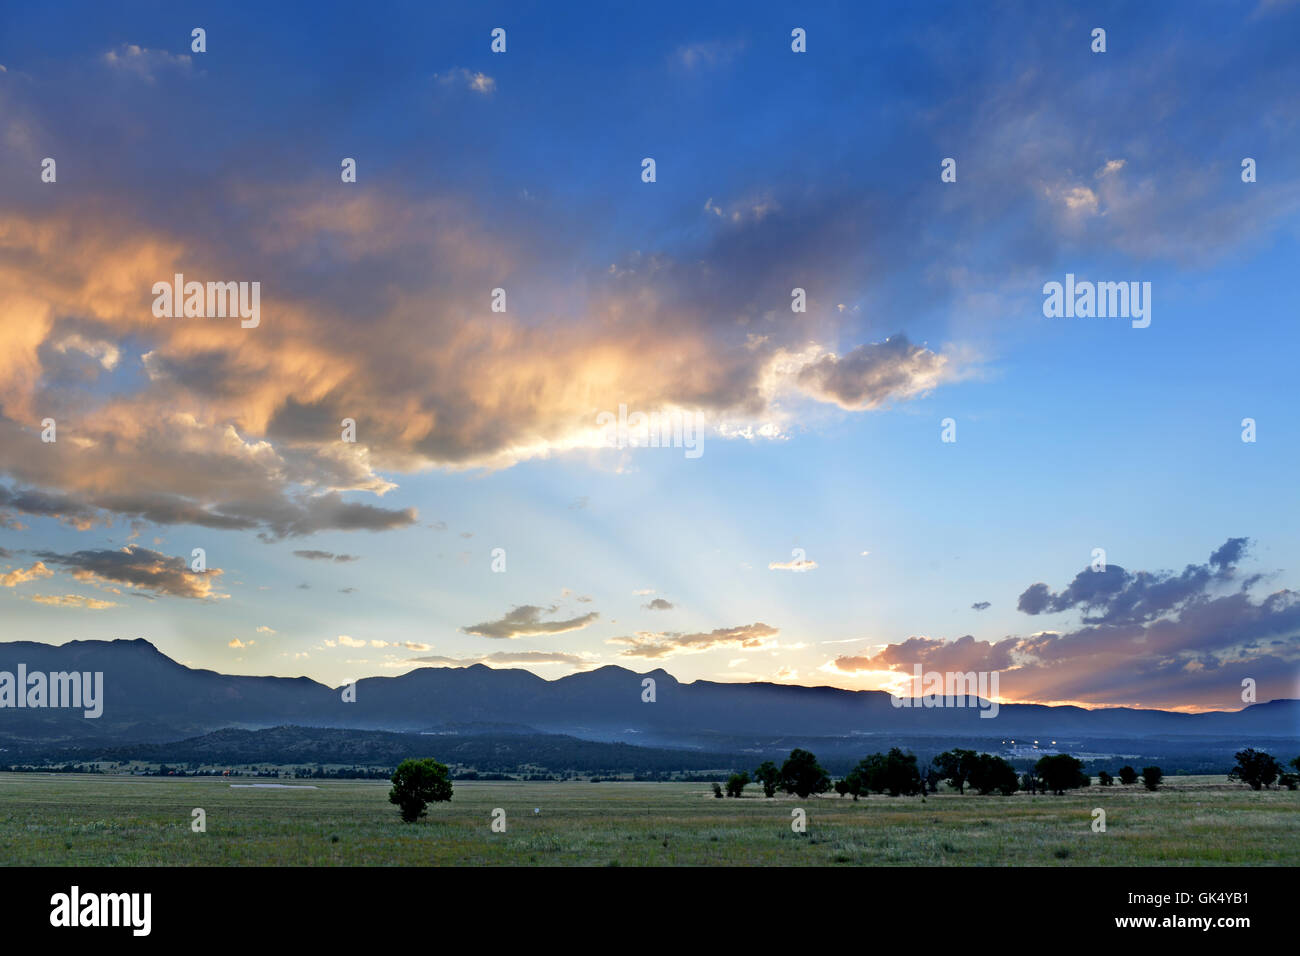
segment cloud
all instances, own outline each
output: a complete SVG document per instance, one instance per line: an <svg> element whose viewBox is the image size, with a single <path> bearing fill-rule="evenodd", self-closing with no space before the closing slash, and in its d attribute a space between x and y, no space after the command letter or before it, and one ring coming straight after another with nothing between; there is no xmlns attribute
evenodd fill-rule
<svg viewBox="0 0 1300 956"><path fill-rule="evenodd" d="M464 657L428 656L410 659L409 663L417 663L456 667L470 666L474 664L497 665L531 665L562 664L581 669L586 669L596 666L597 661L590 657L568 653L540 651L523 651L519 652L500 652Z"/></svg>
<svg viewBox="0 0 1300 956"><path fill-rule="evenodd" d="M51 577L54 572L50 571L42 561L37 561L29 569L16 569L0 576L0 585L11 588L23 583L38 579Z"/></svg>
<svg viewBox="0 0 1300 956"><path fill-rule="evenodd" d="M496 90L496 82L494 78L483 73L469 70L465 68L454 68L443 74L435 74L435 78L442 86L458 86L483 95L489 95Z"/></svg>
<svg viewBox="0 0 1300 956"><path fill-rule="evenodd" d="M320 560L333 561L337 563L351 562L360 560L359 556L347 554L337 554L328 551L310 550L296 550L292 553L298 557L309 560Z"/></svg>
<svg viewBox="0 0 1300 956"><path fill-rule="evenodd" d="M45 492L32 489L22 489L12 490L0 485L0 507L7 507L23 513L43 517L53 517L80 530L87 530L95 525L97 519L103 522L103 516L96 509L62 494Z"/></svg>
<svg viewBox="0 0 1300 956"><path fill-rule="evenodd" d="M991 607L991 602L985 601L980 601L972 604L971 609L978 611L982 611Z"/></svg>
<svg viewBox="0 0 1300 956"><path fill-rule="evenodd" d="M919 635L870 655L835 657L829 668L840 673L892 672L909 679L915 666L934 671L999 671L1001 696L1006 700L1187 709L1238 709L1243 678L1255 679L1261 700L1295 697L1300 674L1300 592L1284 588L1255 599L1249 592L1263 580L1261 575L1240 576L1235 565L1246 553L1247 539L1230 537L1204 564L1190 564L1181 572L1129 572L1111 564L1105 572L1083 571L1064 591L1055 594L1044 584L1036 584L1021 594L1021 609L1033 614L1050 610L1079 612L1081 625L1065 632L1047 631L986 642L967 635L952 642Z"/></svg>
<svg viewBox="0 0 1300 956"><path fill-rule="evenodd" d="M797 374L798 385L821 400L835 403L844 409L858 411L878 408L888 402L913 398L927 393L953 375L947 358L920 346L912 345L905 335L897 334L882 342L858 346L842 357L829 353L802 367Z"/></svg>
<svg viewBox="0 0 1300 956"><path fill-rule="evenodd" d="M183 558L168 556L137 545L129 545L117 550L82 550L70 553L37 552L41 560L66 568L78 580L96 583L111 582L159 595L202 600L229 597L214 590L215 581L224 572L218 568L210 568L204 572L193 572Z"/></svg>
<svg viewBox="0 0 1300 956"><path fill-rule="evenodd" d="M687 71L720 67L729 64L744 48L744 42L739 40L732 41L713 41L695 42L681 45L674 50L673 61L675 65Z"/></svg>
<svg viewBox="0 0 1300 956"><path fill-rule="evenodd" d="M789 561L785 562L770 562L768 566L769 570L787 570L799 572L804 572L816 569L818 566L817 562L804 558L793 558Z"/></svg>
<svg viewBox="0 0 1300 956"><path fill-rule="evenodd" d="M75 206L45 208L39 217L0 206L0 242L9 254L0 266L0 299L8 313L0 347L0 468L14 484L0 487L0 507L50 517L84 528L118 519L259 532L271 540L331 530L393 530L417 521L414 508L380 506L345 495L390 495L398 485L385 475L431 468L505 468L520 461L603 446L594 410L627 404L642 410L696 409L735 437L776 437L795 410L781 405L783 395L863 405L917 393L934 381L935 353L904 348L901 339L836 357L808 345L799 324L758 338L713 316L738 310L758 322L780 291L739 275L789 262L789 215L780 211L727 227L710 248L679 260L631 256L622 276L591 275L583 309L543 328L506 314L464 323L502 273L532 274L539 296L563 300L554 240L478 215L460 199L389 197L363 191L326 203L315 189L277 184L219 187L220 215L200 233L175 220L149 218L147 205L105 199L92 214ZM248 330L221 321L181 322L152 318L147 295L153 283L178 272L200 277L270 273L280 277L262 307L274 320ZM59 365L77 342L106 359L89 363L93 388L68 392ZM32 426L48 413L60 421L60 440L31 456ZM797 267L816 279L826 247L801 233ZM340 442L339 421L366 413L356 443ZM18 264L42 262L49 248L59 248L59 275ZM363 311L369 333L361 335L355 316Z"/></svg>
<svg viewBox="0 0 1300 956"><path fill-rule="evenodd" d="M85 497L23 489L11 490L0 485L0 503L23 513L54 518L84 531L98 524L109 525L114 516L163 524L187 524L222 530L266 529L260 535L266 540L308 535L325 530L360 530L381 531L410 526L418 516L414 508L394 510L357 502L346 502L335 492L289 498L262 504L251 502L228 502L209 507L193 503L170 493L151 494L138 492L100 493Z"/></svg>
<svg viewBox="0 0 1300 956"><path fill-rule="evenodd" d="M0 198L0 475L39 513L82 527L117 519L260 532L274 539L342 529L390 530L410 526L416 513L402 504L398 478L427 469L504 468L523 461L596 449L598 409L699 409L725 437L779 441L831 410L870 411L917 398L961 375L961 347L914 345L902 335L875 342L841 305L878 288L882 308L890 308L889 277L898 274L907 291L897 329L934 309L964 317L963 305L987 293L971 276L1027 276L1060 264L1062 203L1044 189L1087 189L1099 214L1079 217L1070 236L1090 253L1200 260L1290 223L1300 203L1300 183L1279 178L1267 189L1228 188L1235 158L1186 148L1186 143L1254 142L1261 156L1294 154L1287 82L1183 98L1174 79L1204 60L1204 47L1162 21L1162 60L1112 62L1106 81L1029 62L1014 72L926 48L927 68L953 95L886 140L902 146L936 132L966 144L962 168L982 189L902 190L862 184L847 159L820 158L796 187L747 183L734 198L708 191L708 213L692 200L653 246L574 261L582 237L607 227L447 190L322 192L323 181L298 182L275 171L187 177L161 190L110 158L128 155L142 103L120 102L122 84L78 91L77 101L134 122L104 123L107 188L93 199L52 190L38 211L7 193ZM197 279L267 275L262 326L247 330L219 321L154 320L149 310L149 288L179 271ZM6 86L4 144L68 142L41 122L49 105ZM483 314L483 291L513 276L549 314ZM1222 75L1246 75L1258 63L1289 79L1290 62L1253 40L1223 53ZM189 59L127 45L106 58L112 69L154 76ZM670 53L675 68L695 71L727 60L739 43L688 43ZM908 264L932 261L935 245L971 252L997 269L914 271ZM1105 110L1120 88L1136 102L1163 104L1158 129L1178 128L1179 136L1148 136L1153 117ZM60 442L30 454L45 409L60 421ZM810 293L806 316L789 312L791 275ZM1027 14L1016 36L1042 37L1051 14ZM357 443L339 442L339 422L347 416L363 422ZM67 388L68 362L84 357L85 388ZM460 68L445 74L452 87L475 87L477 74ZM200 204L212 214L201 219L171 213ZM1007 315L1006 289L989 310Z"/></svg>
<svg viewBox="0 0 1300 956"><path fill-rule="evenodd" d="M901 643L886 645L878 654L855 656L849 655L836 657L833 662L835 670L847 673L870 671L898 671L910 674L915 664L920 663L926 670L958 671L977 670L1002 670L1012 665L1011 646L978 641L970 634L952 641L923 637L913 637Z"/></svg>
<svg viewBox="0 0 1300 956"><path fill-rule="evenodd" d="M1091 188L1080 185L1060 186L1046 188L1045 192L1051 201L1061 204L1068 213L1079 215L1089 214L1094 215L1098 212L1098 198Z"/></svg>
<svg viewBox="0 0 1300 956"><path fill-rule="evenodd" d="M256 627L256 632L271 635L278 633L275 629L265 625L260 625Z"/></svg>
<svg viewBox="0 0 1300 956"><path fill-rule="evenodd" d="M775 646L773 639L780 631L776 628L759 622L728 628L719 628L707 633L639 632L634 636L611 638L605 643L628 646L618 656L651 659L657 659L685 653L699 653L717 648L728 647L750 649L769 648Z"/></svg>
<svg viewBox="0 0 1300 956"><path fill-rule="evenodd" d="M155 82L158 74L167 70L183 73L189 72L192 66L192 57L187 54L171 54L165 51L153 50L133 44L122 44L119 48L106 52L102 57L102 62L115 71L135 75L150 83Z"/></svg>
<svg viewBox="0 0 1300 956"><path fill-rule="evenodd" d="M121 356L121 351L117 346L107 340L89 340L78 333L71 333L54 344L54 349L57 353L65 355L70 352L78 352L94 360L105 370L112 371L117 365Z"/></svg>
<svg viewBox="0 0 1300 956"><path fill-rule="evenodd" d="M338 646L354 648L361 648L367 646L367 641L353 638L347 635L339 635L336 640Z"/></svg>
<svg viewBox="0 0 1300 956"><path fill-rule="evenodd" d="M69 607L93 610L107 609L119 606L116 602L95 599L74 594L54 595L45 595L37 594L31 596L30 601L46 605L60 607Z"/></svg>
<svg viewBox="0 0 1300 956"><path fill-rule="evenodd" d="M1084 623L1113 624L1148 621L1176 609L1188 602L1201 599L1206 588L1213 582L1231 580L1237 563L1244 557L1249 541L1245 538L1231 538L1211 554L1206 564L1188 564L1180 574L1169 572L1129 572L1117 565L1105 565L1096 570L1089 568L1079 572L1069 586L1059 593L1053 593L1045 583L1034 583L1019 596L1018 609L1031 615L1081 609Z"/></svg>
<svg viewBox="0 0 1300 956"><path fill-rule="evenodd" d="M659 598L655 598L643 606L644 609L655 610L670 610L674 609L675 605L665 599Z"/></svg>
<svg viewBox="0 0 1300 956"><path fill-rule="evenodd" d="M557 634L582 629L597 619L600 614L593 612L566 620L542 621L541 616L555 612L555 607L547 609L531 605L521 605L514 608L499 620L464 627L460 630L467 634L497 639L511 639L523 636Z"/></svg>
<svg viewBox="0 0 1300 956"><path fill-rule="evenodd" d="M254 646L256 642L254 641L243 642L238 638L234 638L229 641L227 647L235 649L242 649Z"/></svg>
<svg viewBox="0 0 1300 956"><path fill-rule="evenodd" d="M786 333L757 336L714 318L725 307L759 321L778 291L740 277L740 271L772 272L779 261L817 278L829 249L801 229L797 261L790 264L790 215L780 209L727 225L707 249L682 258L629 256L619 276L592 275L584 309L544 329L504 313L472 324L481 290L509 271L537 277L537 294L563 300L552 238L475 214L461 199L389 197L363 191L327 203L310 187L242 184L219 187L220 216L200 233L130 202L105 199L92 214L70 204L33 214L1 207L0 245L13 255L0 264L0 300L10 316L0 342L0 468L14 484L0 487L0 507L61 520L82 529L117 519L258 532L268 541L332 530L394 530L418 520L413 507L384 507L344 495L389 495L398 487L386 474L441 468L505 468L519 461L602 446L593 410L628 403L646 411L697 408L730 437L779 437L795 410L781 404L783 394L851 405L904 397L926 387L928 350L906 350L899 340L837 356L808 344L797 322ZM266 271L281 277L262 304L276 318L251 331L227 323L156 321L148 309L151 283L179 272L202 278ZM74 353L88 355L92 389L68 393L58 363ZM48 413L60 420L60 441L30 456L34 422ZM42 261L48 248L59 248L59 282L17 263ZM340 442L338 422L367 410L357 443ZM372 334L359 334L355 316L363 310ZM877 380L852 385L869 364ZM813 236L850 238L829 227ZM347 281L319 280L318 267ZM899 362L910 368L889 376L884 369Z"/></svg>
<svg viewBox="0 0 1300 956"><path fill-rule="evenodd" d="M735 224L749 222L759 222L768 215L779 210L779 206L769 194L761 197L757 197L730 203L728 210L714 203L711 196L706 201L702 211Z"/></svg>

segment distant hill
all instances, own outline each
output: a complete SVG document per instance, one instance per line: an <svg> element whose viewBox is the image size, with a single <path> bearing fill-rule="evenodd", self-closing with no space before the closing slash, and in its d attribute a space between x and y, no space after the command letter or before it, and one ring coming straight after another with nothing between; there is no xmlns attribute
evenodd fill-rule
<svg viewBox="0 0 1300 956"><path fill-rule="evenodd" d="M586 774L623 774L718 771L755 762L743 755L702 753L677 749L640 747L627 744L584 740L560 734L504 733L485 727L468 728L468 732L432 735L326 728L283 727L252 731L227 729L193 738L163 743L141 742L55 748L30 745L0 754L0 766L38 764L136 763L230 767L276 766L312 769L316 767L380 767L389 770L410 756L432 756L451 765L486 773L571 772Z"/></svg>
<svg viewBox="0 0 1300 956"><path fill-rule="evenodd" d="M23 641L0 643L0 670L13 672L21 661L29 671L103 671L105 684L103 716L88 720L75 710L0 708L0 737L16 742L85 744L174 741L226 728L259 729L288 725L400 732L424 732L476 724L496 725L496 732L526 731L664 747L700 747L701 738L837 737L863 735L1047 738L1057 737L1126 738L1165 737L1300 738L1300 700L1281 700L1253 705L1237 712L1182 714L1155 710L1001 705L997 718L980 718L978 708L894 708L887 693L759 683L680 682L660 668L642 675L614 665L549 681L526 671L472 666L464 668L421 668L401 676L365 678L357 682L355 703L344 703L341 691L306 678L234 676L182 666L145 640L73 641L59 646ZM642 702L642 681L647 676L656 681L656 702Z"/></svg>

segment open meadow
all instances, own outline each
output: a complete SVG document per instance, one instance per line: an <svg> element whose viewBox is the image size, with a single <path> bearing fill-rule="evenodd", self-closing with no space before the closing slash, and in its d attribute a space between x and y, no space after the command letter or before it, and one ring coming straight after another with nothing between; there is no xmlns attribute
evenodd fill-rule
<svg viewBox="0 0 1300 956"><path fill-rule="evenodd" d="M104 866L555 865L623 866L726 865L903 866L926 865L1300 865L1300 792L1250 790L1223 777L1176 777L1154 794L1137 787L1093 787L1061 796L986 796L943 792L926 797L779 797L767 801L754 786L740 799L715 799L707 783L457 781L452 802L430 805L427 817L415 824L402 824L384 781L294 781L317 789L232 788L230 778L165 778L136 776L0 773L0 864ZM792 811L807 811L806 833L792 832ZM1093 809L1106 810L1106 832L1093 832ZM206 833L191 830L195 808L205 810ZM505 810L506 832L492 832L494 809Z"/></svg>

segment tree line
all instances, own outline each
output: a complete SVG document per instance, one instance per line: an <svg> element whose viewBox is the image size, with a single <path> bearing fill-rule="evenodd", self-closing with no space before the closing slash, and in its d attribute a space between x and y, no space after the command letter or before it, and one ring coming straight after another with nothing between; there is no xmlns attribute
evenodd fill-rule
<svg viewBox="0 0 1300 956"><path fill-rule="evenodd" d="M863 758L845 777L833 782L812 752L796 747L779 767L772 761L764 761L751 778L748 772L735 773L727 780L725 796L739 799L751 781L761 785L765 797L772 798L779 789L802 798L834 790L841 796L852 795L855 800L870 793L909 796L937 792L938 782L945 781L963 795L967 787L984 796L996 792L1009 797L1018 790L1061 795L1067 790L1091 786L1091 777L1083 772L1083 762L1067 754L1043 755L1026 774L1019 775L1013 765L1000 756L957 748L934 756L922 773L917 757L894 746L888 753L875 753ZM449 767L430 758L404 760L392 775L389 801L399 807L402 819L410 824L426 815L428 803L450 801L454 789ZM1259 790L1276 784L1295 790L1300 779L1269 754L1249 748L1235 754L1237 764L1228 776ZM1140 777L1147 790L1158 791L1163 775L1160 767L1144 767ZM1134 785L1140 776L1130 765L1118 769L1120 785ZM1112 786L1116 778L1104 770L1099 775L1100 786ZM723 788L716 782L712 784L714 797L724 798ZM1300 756L1289 764L1300 772Z"/></svg>
<svg viewBox="0 0 1300 956"><path fill-rule="evenodd" d="M1006 758L957 747L937 755L922 768L916 756L895 747L884 753L873 753L863 758L849 773L834 782L810 751L796 747L781 765L766 760L753 772L732 773L725 786L713 783L714 796L739 798L748 784L759 783L766 798L773 798L779 790L802 798L834 790L840 797L851 795L854 800L871 793L895 796L913 796L936 792L941 781L964 794L968 788L981 795L996 793L1008 796L1018 791L1056 795L1092 785L1091 777L1083 771L1083 761L1067 754L1046 754L1022 775ZM1248 748L1235 754L1237 764L1227 776L1259 790L1275 786L1295 790L1300 784L1300 755L1289 763L1297 772L1289 773L1284 765L1269 753ZM1140 780L1147 791L1158 791L1164 778L1160 766L1147 766L1139 772L1126 764L1115 773L1100 771L1097 778L1100 786L1132 786Z"/></svg>

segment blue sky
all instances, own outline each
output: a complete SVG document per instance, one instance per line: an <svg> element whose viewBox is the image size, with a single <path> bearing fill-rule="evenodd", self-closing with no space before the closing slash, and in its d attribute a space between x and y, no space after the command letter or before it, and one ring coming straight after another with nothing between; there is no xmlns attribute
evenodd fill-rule
<svg viewBox="0 0 1300 956"><path fill-rule="evenodd" d="M305 674L327 681L479 660L555 676L607 663L695 678L894 688L914 669L1000 669L1006 699L1204 709L1239 708L1244 677L1258 682L1260 699L1300 696L1300 509L1296 509L1295 292L1300 4L959 4L865 10L862 5L549 5L317 5L311 15L247 4L6 9L0 16L0 611L8 639L147 638L178 660L227 672ZM153 317L150 287L179 271L194 279L261 282L262 323ZM596 416L623 405L639 411L692 410L708 422L700 458L672 449L595 447ZM1065 278L1151 283L1151 320L1044 317L1042 285ZM189 571L191 548L204 547L212 574ZM1081 579L1100 546L1112 571ZM338 441L343 416L358 421L357 443ZM341 158L357 159L357 183L340 182ZM780 569L798 548L815 569ZM507 312L489 310L491 289L507 290ZM940 182L943 158L957 159L957 182ZM490 51L492 28L507 30L507 52ZM44 417L58 421L57 442L39 440ZM792 28L807 30L807 53L791 51ZM790 311L792 288L806 289L807 312ZM207 51L190 50L193 27L207 30ZM43 158L57 159L57 181L41 181ZM1257 182L1242 182L1242 158L1257 161ZM642 158L656 159L656 182L641 181ZM1106 29L1107 51L1091 52L1093 28ZM1256 420L1257 441L1242 442L1242 418Z"/></svg>

